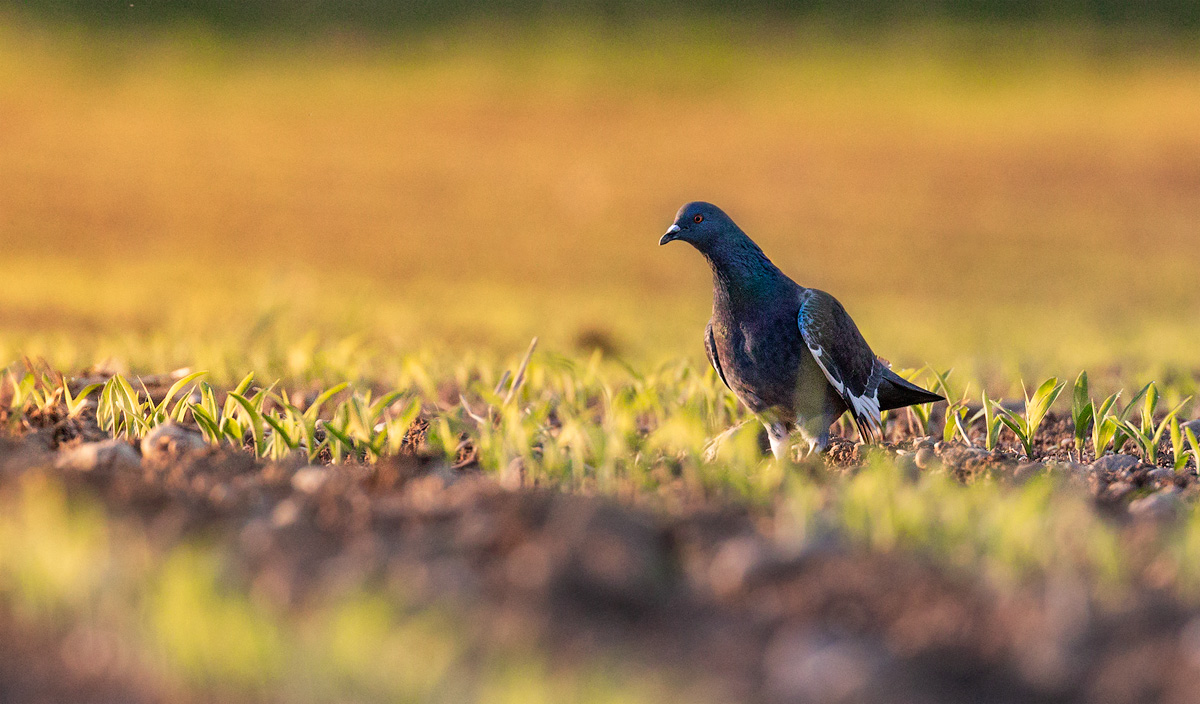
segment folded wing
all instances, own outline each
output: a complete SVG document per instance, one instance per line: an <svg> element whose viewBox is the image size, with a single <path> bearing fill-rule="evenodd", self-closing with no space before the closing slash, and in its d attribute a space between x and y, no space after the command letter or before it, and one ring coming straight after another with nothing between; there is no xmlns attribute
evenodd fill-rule
<svg viewBox="0 0 1200 704"><path fill-rule="evenodd" d="M723 383L729 388L729 384L726 379L718 357L716 353L711 320L707 326L705 334L705 350L710 363Z"/></svg>
<svg viewBox="0 0 1200 704"><path fill-rule="evenodd" d="M845 402L864 441L882 440L882 433L879 388L887 368L875 355L844 308L833 296L815 289L807 289L801 294L798 324L804 342L831 385Z"/></svg>

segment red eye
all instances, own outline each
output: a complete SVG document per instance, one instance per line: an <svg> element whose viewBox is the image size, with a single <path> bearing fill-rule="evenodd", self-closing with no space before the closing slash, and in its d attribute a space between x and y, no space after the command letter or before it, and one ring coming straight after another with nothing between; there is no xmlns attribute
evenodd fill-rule
<svg viewBox="0 0 1200 704"><path fill-rule="evenodd" d="M696 214L693 219L695 223L699 223L703 222L704 218L702 215Z"/></svg>

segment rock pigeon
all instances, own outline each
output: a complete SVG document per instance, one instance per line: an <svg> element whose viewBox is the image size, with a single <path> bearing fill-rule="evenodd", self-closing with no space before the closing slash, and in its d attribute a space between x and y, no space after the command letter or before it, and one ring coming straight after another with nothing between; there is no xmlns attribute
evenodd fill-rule
<svg viewBox="0 0 1200 704"><path fill-rule="evenodd" d="M849 409L863 442L882 440L881 411L944 399L903 379L873 352L842 305L831 294L798 285L773 264L760 249L721 209L704 201L685 204L658 244L681 240L693 245L707 260L713 272L713 313L705 333L706 354L718 376L765 426L773 454L780 459L786 457L790 435L798 430L812 453L824 451L829 443L829 426Z"/></svg>

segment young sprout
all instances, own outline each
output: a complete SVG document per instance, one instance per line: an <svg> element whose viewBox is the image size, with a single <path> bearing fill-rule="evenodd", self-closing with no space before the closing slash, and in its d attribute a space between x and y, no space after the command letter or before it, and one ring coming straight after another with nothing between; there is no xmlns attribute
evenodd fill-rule
<svg viewBox="0 0 1200 704"><path fill-rule="evenodd" d="M262 420L270 427L271 431L265 442L265 451L264 456L275 461L281 460L293 451L298 450L300 446L300 438L288 429L290 425L286 417L276 415L271 412L262 414Z"/></svg>
<svg viewBox="0 0 1200 704"><path fill-rule="evenodd" d="M976 418L982 415L985 426L985 449L990 452L994 450L997 444L1000 430L1002 427L999 421L999 416L996 411L998 404L990 399L985 389L982 393L982 408Z"/></svg>
<svg viewBox="0 0 1200 704"><path fill-rule="evenodd" d="M73 418L78 416L82 412L86 406L86 400L94 392L102 387L102 383L95 383L85 386L78 394L73 396L70 391L69 386L64 382L61 388L64 402L67 408L68 416Z"/></svg>
<svg viewBox="0 0 1200 704"><path fill-rule="evenodd" d="M909 420L911 431L914 418L917 425L916 430L924 437L929 435L931 417L933 406L932 402L927 404L918 404L906 407L906 414ZM904 370L899 373L903 378L909 381L915 381L922 371L927 370L937 377L936 373L927 366L922 370Z"/></svg>
<svg viewBox="0 0 1200 704"><path fill-rule="evenodd" d="M927 367L934 376L936 389L948 400L943 428L943 442L953 442L956 436L960 436L968 446L972 445L968 430L969 421L966 401L967 389L964 389L963 397L956 401L948 401L955 396L949 390L948 379L953 370L949 369L944 372L938 372L931 367Z"/></svg>
<svg viewBox="0 0 1200 704"><path fill-rule="evenodd" d="M9 410L15 414L19 414L23 412L29 402L30 397L34 390L37 378L32 375L24 374L19 381L10 369L7 374L12 390L12 394L9 401Z"/></svg>
<svg viewBox="0 0 1200 704"><path fill-rule="evenodd" d="M1061 382L1055 377L1051 377L1041 384L1030 397L1023 385L1023 393L1025 397L1025 405L1023 414L1019 415L1004 408L997 403L994 403L1000 422L1012 432L1021 443L1028 458L1034 458L1034 441L1039 428L1049 410L1065 386L1065 382Z"/></svg>
<svg viewBox="0 0 1200 704"><path fill-rule="evenodd" d="M1186 398L1177 405L1160 421L1155 423L1154 416L1159 400L1157 388L1152 382L1145 391L1144 402L1140 422L1137 426L1130 421L1122 419L1120 427L1138 446L1148 464L1155 465L1158 459L1158 446L1171 423L1190 399Z"/></svg>
<svg viewBox="0 0 1200 704"><path fill-rule="evenodd" d="M531 342L508 391L504 398L503 404L506 405L513 400L525 380L527 369L538 343L538 338L534 337Z"/></svg>
<svg viewBox="0 0 1200 704"><path fill-rule="evenodd" d="M208 373L203 370L186 375L175 382L169 389L158 405L154 406L149 404L150 394L146 392L149 409L150 421L152 425L158 425L171 420L182 422L188 409L187 399L190 393L182 393L179 400L168 410L168 406L174 397L185 389L189 385Z"/></svg>
<svg viewBox="0 0 1200 704"><path fill-rule="evenodd" d="M187 401L187 408L206 440L213 444L218 444L225 438L223 430L224 424L222 411L217 405L215 393L209 384L202 381L199 385L200 399L199 403Z"/></svg>
<svg viewBox="0 0 1200 704"><path fill-rule="evenodd" d="M1095 416L1095 407L1090 399L1087 372L1082 370L1074 385L1071 413L1073 424L1077 461L1082 462L1082 451L1089 427Z"/></svg>
<svg viewBox="0 0 1200 704"><path fill-rule="evenodd" d="M1133 396L1120 412L1115 415L1116 427L1111 438L1113 452L1120 452L1127 440L1132 439L1124 426L1128 416L1136 404L1150 393L1154 386L1153 381L1143 386L1141 390ZM1157 390L1153 391L1155 403L1157 403Z"/></svg>
<svg viewBox="0 0 1200 704"><path fill-rule="evenodd" d="M1093 409L1092 414L1093 420L1091 438L1094 457L1099 458L1113 441L1119 426L1119 420L1112 412L1112 408L1119 397L1120 391L1109 396L1097 406L1094 401L1089 401Z"/></svg>
<svg viewBox="0 0 1200 704"><path fill-rule="evenodd" d="M1189 452L1191 455L1198 472L1200 472L1200 440L1191 428L1183 428L1184 434L1190 449Z"/></svg>
<svg viewBox="0 0 1200 704"><path fill-rule="evenodd" d="M263 419L262 408L265 395L261 391L248 398L239 393L231 392L227 395L241 408L237 411L241 416L242 423L238 427L248 427L251 434L252 447L258 457L266 454L266 424Z"/></svg>
<svg viewBox="0 0 1200 704"><path fill-rule="evenodd" d="M1178 416L1170 417L1170 436L1173 456L1172 467L1177 473L1186 467L1189 458L1189 454L1184 435L1185 430L1191 433L1190 428L1183 428L1178 420Z"/></svg>
<svg viewBox="0 0 1200 704"><path fill-rule="evenodd" d="M116 437L134 438L143 436L150 428L148 402L143 403L138 394L124 377L118 374L110 378L103 387L98 405L98 420L102 428Z"/></svg>

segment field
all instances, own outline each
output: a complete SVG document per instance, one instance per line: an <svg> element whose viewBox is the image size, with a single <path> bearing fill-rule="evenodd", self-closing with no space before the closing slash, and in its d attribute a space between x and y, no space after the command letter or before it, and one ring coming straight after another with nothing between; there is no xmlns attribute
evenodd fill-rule
<svg viewBox="0 0 1200 704"><path fill-rule="evenodd" d="M393 37L232 38L197 29L105 30L48 25L8 15L0 28L0 564L0 701L439 701L454 702L1195 701L1200 662L1200 510L1196 510L1200 308L1200 63L1193 38L1138 30L922 25L856 30L813 24L658 23L635 26L613 39L603 26L482 26ZM722 204L789 275L839 296L881 356L953 402L888 414L884 445L864 447L844 421L828 456L777 463L763 454L758 429L704 362L700 340L710 301L708 269L693 251L655 245L681 203L700 197Z"/></svg>
<svg viewBox="0 0 1200 704"><path fill-rule="evenodd" d="M231 383L247 368L283 376L287 368L226 363L218 342L271 357L314 331L328 344L352 334L387 351L437 344L518 352L533 335L564 354L599 340L632 360L694 356L708 305L706 268L695 256L654 246L680 203L702 197L723 205L795 279L839 295L884 355L903 366L937 365L981 372L1020 361L1026 374L1060 374L1125 361L1135 372L1194 365L1197 253L1193 245L1200 186L1200 95L1196 54L1157 37L1119 41L1087 35L923 29L841 40L815 30L719 32L713 46L663 45L650 27L613 46L582 30L482 32L372 44L248 45L202 35L158 38L78 37L10 27L0 45L4 129L0 160L5 354L37 353L71 369L110 355L155 372L184 365L226 369Z"/></svg>

